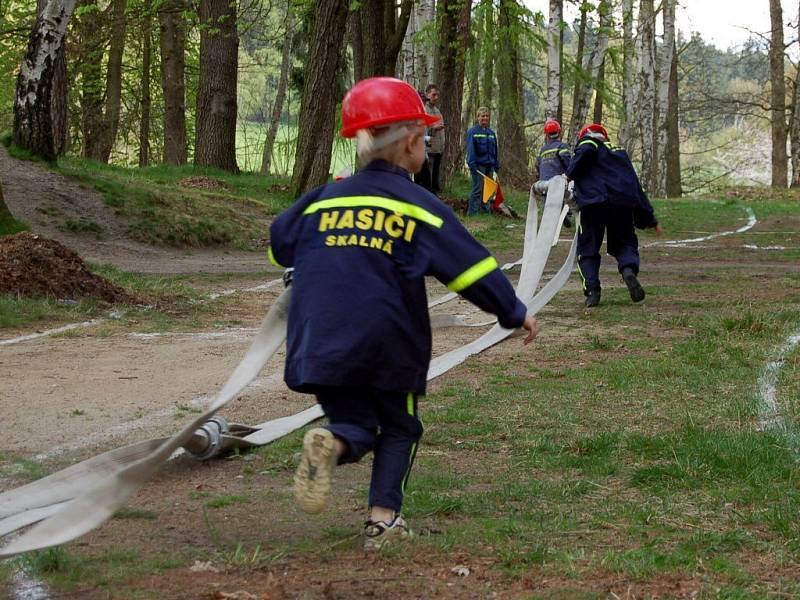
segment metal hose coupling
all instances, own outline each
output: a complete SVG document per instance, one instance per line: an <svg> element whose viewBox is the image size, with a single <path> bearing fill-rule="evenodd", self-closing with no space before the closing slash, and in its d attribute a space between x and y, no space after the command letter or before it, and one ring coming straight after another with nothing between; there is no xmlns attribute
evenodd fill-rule
<svg viewBox="0 0 800 600"><path fill-rule="evenodd" d="M215 416L194 432L194 435L190 443L184 446L188 453L198 460L207 460L214 457L219 453L223 436L229 433L229 426L226 420L220 416Z"/></svg>

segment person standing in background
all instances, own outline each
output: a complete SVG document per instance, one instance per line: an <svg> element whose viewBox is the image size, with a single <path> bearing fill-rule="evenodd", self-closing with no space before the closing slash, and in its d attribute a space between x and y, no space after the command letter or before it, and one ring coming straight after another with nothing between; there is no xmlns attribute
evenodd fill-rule
<svg viewBox="0 0 800 600"><path fill-rule="evenodd" d="M434 84L429 84L426 88L427 101L425 104L425 110L426 114L439 118L441 120L427 129L428 141L428 161L430 172L430 185L429 190L437 196L441 193L440 173L440 169L445 143L445 124L441 121L442 115L438 105L440 95L439 88Z"/></svg>
<svg viewBox="0 0 800 600"><path fill-rule="evenodd" d="M481 106L476 113L477 124L467 130L466 139L467 162L472 178L472 188L468 203L468 216L476 215L480 212L491 213L491 207L489 203L483 204L482 195L484 183L483 176L492 178L494 173L500 170L497 141L495 132L489 127L490 117L489 109Z"/></svg>

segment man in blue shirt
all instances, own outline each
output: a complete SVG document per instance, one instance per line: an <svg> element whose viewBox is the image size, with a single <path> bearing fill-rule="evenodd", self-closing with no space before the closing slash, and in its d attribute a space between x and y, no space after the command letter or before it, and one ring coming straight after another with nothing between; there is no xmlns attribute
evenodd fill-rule
<svg viewBox="0 0 800 600"><path fill-rule="evenodd" d="M639 181L634 168L625 150L610 143L606 129L598 124L590 124L581 129L574 155L566 172L567 177L575 181L575 199L580 210L581 222L578 237L578 267L582 280L586 307L593 307L599 305L601 293L599 271L601 259L600 250L603 239L607 235L607 252L617 260L618 269L634 303L645 299L645 291L638 280L640 262L637 237L634 228L655 228L656 234L661 236L662 230L655 216L653 208Z"/></svg>
<svg viewBox="0 0 800 600"><path fill-rule="evenodd" d="M490 203L483 204L482 199L482 194L484 182L483 175L492 178L494 173L500 170L497 141L495 132L489 127L490 115L488 108L480 107L476 112L477 123L467 131L466 138L467 163L472 177L472 188L468 203L468 215L477 215L479 211L492 212Z"/></svg>
<svg viewBox="0 0 800 600"><path fill-rule="evenodd" d="M415 88L397 79L381 77L359 81L343 99L343 137L357 137L357 151L362 167L355 175L313 190L300 198L272 223L269 256L275 264L295 268L288 319L285 382L294 391L315 394L331 424L307 431L301 461L295 476L295 499L305 512L322 511L330 492L334 464L356 462L371 450L374 456L364 548L378 551L387 540L410 537L408 526L400 514L404 490L423 427L417 416L418 398L425 393L432 344L425 276L434 276L480 308L496 315L501 326L508 328L524 327L528 332L525 344L535 337L538 326L489 252L468 233L449 207L411 181L410 176L425 160L424 130L441 119L426 114Z"/></svg>

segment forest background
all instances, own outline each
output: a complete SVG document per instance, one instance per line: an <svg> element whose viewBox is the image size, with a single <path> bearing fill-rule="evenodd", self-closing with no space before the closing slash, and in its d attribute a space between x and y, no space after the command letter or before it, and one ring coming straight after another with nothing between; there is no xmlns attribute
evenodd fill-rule
<svg viewBox="0 0 800 600"><path fill-rule="evenodd" d="M762 0L773 24L770 32L754 32L742 46L720 51L696 33L675 31L676 0L603 0L596 3L550 0L546 14L515 0L364 0L358 3L341 0L198 0L39 0L2 0L0 8L0 128L18 146L51 161L65 153L117 165L186 164L291 176L293 193L314 187L353 161L353 147L335 135L340 99L355 80L374 75L395 75L422 89L429 83L439 84L448 138L445 171L448 176L463 168L463 136L479 104L491 107L500 142L505 182L524 184L533 180L532 164L546 117L562 121L569 142L583 123L601 120L638 163L645 188L653 195L670 196L734 184L770 183L777 188L800 184L800 119L794 119L798 96L797 37L783 34L798 30L798 15L784 15L779 0Z"/></svg>

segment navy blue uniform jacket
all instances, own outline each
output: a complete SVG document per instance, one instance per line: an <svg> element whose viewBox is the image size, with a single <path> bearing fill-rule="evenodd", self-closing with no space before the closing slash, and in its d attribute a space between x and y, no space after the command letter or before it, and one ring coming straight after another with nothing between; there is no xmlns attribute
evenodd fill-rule
<svg viewBox="0 0 800 600"><path fill-rule="evenodd" d="M320 187L302 196L271 224L270 259L280 266L295 267L288 322L285 382L293 390L313 393L316 386L353 386L422 394L425 390L432 343L424 276L431 275L484 310L497 315L500 324L508 329L523 325L527 308L518 300L511 285L489 252L462 226L450 208L433 195L411 181L406 171L385 161L375 161L351 177Z"/></svg>
<svg viewBox="0 0 800 600"><path fill-rule="evenodd" d="M633 211L634 223L637 228L655 227L657 223L651 203L643 190L627 152L623 148L584 136L578 143L573 157L566 171L566 176L575 181L575 199L579 207L606 202L616 205L630 207Z"/></svg>
<svg viewBox="0 0 800 600"><path fill-rule="evenodd" d="M496 134L491 128L484 128L478 125L475 125L466 132L466 146L467 154L466 161L470 169L474 169L479 166L489 166L495 171L499 171L500 167Z"/></svg>
<svg viewBox="0 0 800 600"><path fill-rule="evenodd" d="M571 160L571 152L569 146L561 140L556 139L552 139L543 144L536 159L536 163L540 180L546 181L557 175L564 174Z"/></svg>

